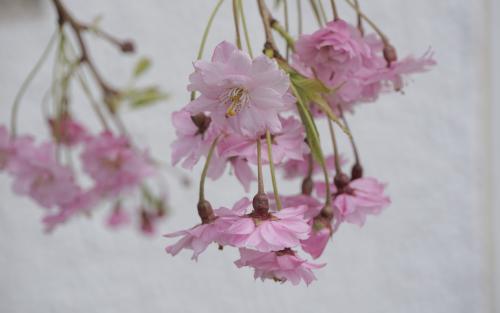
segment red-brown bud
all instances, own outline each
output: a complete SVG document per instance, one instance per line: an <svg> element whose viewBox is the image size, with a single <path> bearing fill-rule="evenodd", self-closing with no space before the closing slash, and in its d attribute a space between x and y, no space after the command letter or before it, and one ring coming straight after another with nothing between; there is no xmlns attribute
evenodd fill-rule
<svg viewBox="0 0 500 313"><path fill-rule="evenodd" d="M208 201L204 200L202 200L197 204L198 213L201 219L203 224L205 224L209 223L215 219L215 216L211 205Z"/></svg>
<svg viewBox="0 0 500 313"><path fill-rule="evenodd" d="M253 205L254 211L257 215L262 216L264 216L268 214L269 208L269 200L266 194L263 194L259 193L254 196L253 201Z"/></svg>
<svg viewBox="0 0 500 313"><path fill-rule="evenodd" d="M383 51L383 55L389 66L394 62L397 61L397 53L395 47L388 43L384 45Z"/></svg>

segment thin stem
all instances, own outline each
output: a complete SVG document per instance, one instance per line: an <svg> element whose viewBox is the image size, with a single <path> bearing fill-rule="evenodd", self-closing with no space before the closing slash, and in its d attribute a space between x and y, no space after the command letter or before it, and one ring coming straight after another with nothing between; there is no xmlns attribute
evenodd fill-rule
<svg viewBox="0 0 500 313"><path fill-rule="evenodd" d="M237 0L233 0L232 3L233 16L235 29L236 41L236 46L241 50L242 48L240 31L239 24L239 12L238 5L239 1Z"/></svg>
<svg viewBox="0 0 500 313"><path fill-rule="evenodd" d="M197 56L197 60L200 60L203 56L203 54L207 38L212 25L214 19L219 9L224 1L225 0L219 0L218 2L212 11L203 33L202 38L198 52ZM196 93L193 91L191 94L191 101L195 99Z"/></svg>
<svg viewBox="0 0 500 313"><path fill-rule="evenodd" d="M199 202L205 201L205 195L204 188L206 177L208 173L208 169L216 146L221 136L222 135L218 135L214 140L211 145L209 149L203 169L201 175L200 179L199 192Z"/></svg>
<svg viewBox="0 0 500 313"><path fill-rule="evenodd" d="M289 32L289 17L288 6L288 2L287 0L283 0L284 6L284 16L285 30L288 34ZM288 61L289 59L290 45L288 41L287 40L286 53L286 60Z"/></svg>
<svg viewBox="0 0 500 313"><path fill-rule="evenodd" d="M265 35L266 42L266 46L269 45L271 49L272 49L276 50L271 52L275 52L277 51L273 35L272 36L271 23L272 18L269 11L269 10L266 5L264 1L265 0L257 0L259 11L263 24Z"/></svg>
<svg viewBox="0 0 500 313"><path fill-rule="evenodd" d="M256 145L257 143L257 176L258 186L258 190L257 194L265 194L263 178L262 167L261 147L261 138L257 138Z"/></svg>
<svg viewBox="0 0 500 313"><path fill-rule="evenodd" d="M348 136L352 147L355 159L355 164L360 164L360 159L357 147L354 140L353 136L351 135L352 136ZM350 129L344 114L343 114L341 110L341 117L344 122L345 127L350 131L348 132L352 134L351 129Z"/></svg>
<svg viewBox="0 0 500 313"><path fill-rule="evenodd" d="M11 109L11 136L15 138L17 131L17 119L21 100L29 85L32 81L40 69L44 62L47 58L52 47L58 37L59 30L56 30L52 36L51 36L47 45L43 51L42 54L33 67L26 78L23 82L20 88L15 97L14 102Z"/></svg>
<svg viewBox="0 0 500 313"><path fill-rule="evenodd" d="M326 23L328 20L328 18L327 18L325 10L321 0L318 0L318 3L319 7L323 22Z"/></svg>
<svg viewBox="0 0 500 313"><path fill-rule="evenodd" d="M357 7L355 3L354 3L350 0L345 0L349 6L351 6L357 13L360 17L366 21L381 38L381 39L386 45L390 43L389 42L388 38L377 26L374 22L361 11L359 7Z"/></svg>
<svg viewBox="0 0 500 313"><path fill-rule="evenodd" d="M323 27L323 23L321 18L319 10L316 4L315 0L311 0L309 1L312 9L317 21L318 25L320 28Z"/></svg>
<svg viewBox="0 0 500 313"><path fill-rule="evenodd" d="M295 46L294 48L295 43L294 39L283 26L280 25L278 21L273 19L271 22L271 26L279 35L283 37L285 40L287 44L287 53L290 48L293 52L295 50Z"/></svg>
<svg viewBox="0 0 500 313"><path fill-rule="evenodd" d="M276 203L276 206L278 211L282 209L282 205L277 185L276 178L274 163L272 155L272 139L269 130L267 130L266 133L267 153L268 152L269 165L272 182L273 187L273 191Z"/></svg>
<svg viewBox="0 0 500 313"><path fill-rule="evenodd" d="M335 1L336 0L330 0L331 5L333 13L334 20L338 20L339 18L339 17L336 4Z"/></svg>
<svg viewBox="0 0 500 313"><path fill-rule="evenodd" d="M80 84L91 105L101 124L106 131L109 130L109 126L105 118L103 113L100 108L98 103L93 96L91 91L85 79L81 73L78 73L77 76Z"/></svg>
<svg viewBox="0 0 500 313"><path fill-rule="evenodd" d="M357 18L357 27L362 36L364 35L364 30L362 20L362 18L359 12L360 12L360 7L359 2L358 0L354 0L355 7Z"/></svg>
<svg viewBox="0 0 500 313"><path fill-rule="evenodd" d="M324 178L325 184L325 191L326 195L325 199L325 203L324 207L327 208L331 205L331 195L330 180L328 172L328 170L324 161L323 159L323 162L320 162L320 166L321 166Z"/></svg>
<svg viewBox="0 0 500 313"><path fill-rule="evenodd" d="M334 157L336 173L339 174L341 171L340 161L338 148L334 130L333 128L333 124L331 120L328 120L328 125L331 138L334 152Z"/></svg>
<svg viewBox="0 0 500 313"><path fill-rule="evenodd" d="M253 52L252 50L250 38L248 30L245 16L244 11L242 0L238 0L238 5L240 13L243 29L248 52L251 58L253 58Z"/></svg>
<svg viewBox="0 0 500 313"><path fill-rule="evenodd" d="M303 31L303 24L302 11L302 7L301 0L297 0L296 2L297 4L297 8L298 26L298 34L299 36L302 35Z"/></svg>

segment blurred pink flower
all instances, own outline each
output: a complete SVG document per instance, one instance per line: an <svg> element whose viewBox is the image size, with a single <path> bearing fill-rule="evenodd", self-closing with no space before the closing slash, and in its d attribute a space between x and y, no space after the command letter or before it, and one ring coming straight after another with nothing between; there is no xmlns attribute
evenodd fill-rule
<svg viewBox="0 0 500 313"><path fill-rule="evenodd" d="M240 259L235 262L236 266L240 268L246 266L254 268L254 279L260 278L263 282L266 279L272 279L276 281L283 282L290 281L293 285L297 285L303 280L308 286L312 281L316 280L316 278L311 270L320 268L324 266L324 264L314 264L300 258L290 249L285 249L281 251L273 252L261 252L243 248L239 249L240 255Z"/></svg>
<svg viewBox="0 0 500 313"><path fill-rule="evenodd" d="M30 197L43 207L48 208L69 203L79 194L80 190L74 179L73 173L70 169L63 166L57 162L55 147L51 141L36 147L31 140L29 144L24 144L16 150L15 157L9 161L9 172L13 178L13 191L20 195L26 195Z"/></svg>
<svg viewBox="0 0 500 313"><path fill-rule="evenodd" d="M200 96L187 105L187 110L193 114L209 112L212 119L219 127L224 128L227 124L234 131L246 136L254 137L259 136L268 129L274 133L281 131L281 123L278 117L278 113L288 109L294 98L288 94L289 82L288 76L278 68L277 63L265 55L261 55L252 60L247 54L224 40L215 49L211 61L198 60L194 64L195 71L190 77L190 84L187 88L191 91L200 91Z"/></svg>
<svg viewBox="0 0 500 313"><path fill-rule="evenodd" d="M139 186L145 178L154 174L155 170L152 162L146 154L138 152L131 146L125 137L116 137L109 132L104 132L98 136L93 137L86 141L81 156L84 171L91 176L95 183L95 191L104 196L110 195L116 196L123 192Z"/></svg>
<svg viewBox="0 0 500 313"><path fill-rule="evenodd" d="M289 179L299 178L303 178L307 176L309 168L309 164L311 156L311 154L304 154L303 159L291 159L287 161L282 164L282 168L284 172L284 178ZM325 157L326 166L330 173L335 173L335 159L333 155ZM320 173L322 171L321 167L318 163L314 161L312 174ZM346 163L346 159L340 154L340 164L343 165Z"/></svg>
<svg viewBox="0 0 500 313"><path fill-rule="evenodd" d="M111 213L108 217L106 221L107 226L111 227L112 228L117 228L128 224L132 221L128 213L123 209L122 205L118 202L113 209Z"/></svg>
<svg viewBox="0 0 500 313"><path fill-rule="evenodd" d="M385 185L379 182L374 178L360 178L350 182L348 185L335 195L333 204L338 210L341 219L347 222L363 226L368 214L377 215L386 207L391 203L390 198L384 194Z"/></svg>
<svg viewBox="0 0 500 313"><path fill-rule="evenodd" d="M48 120L54 140L59 143L69 146L73 146L82 142L89 136L85 128L80 124L73 119L67 114L64 114L61 118L57 119L50 119Z"/></svg>

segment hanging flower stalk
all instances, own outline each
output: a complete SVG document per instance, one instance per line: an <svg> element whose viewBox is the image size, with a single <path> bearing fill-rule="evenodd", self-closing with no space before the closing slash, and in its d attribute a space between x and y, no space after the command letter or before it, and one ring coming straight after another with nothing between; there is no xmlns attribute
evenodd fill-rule
<svg viewBox="0 0 500 313"><path fill-rule="evenodd" d="M42 220L47 230L78 216L88 216L102 203L112 203L107 223L111 227L117 227L134 222L142 232L149 234L153 232L157 223L166 213L166 194L158 165L144 148L139 147L133 140L121 118L123 107L137 108L144 107L165 99L166 95L155 86L137 86L138 80L152 64L147 58L141 58L134 69L128 86L120 89L105 78L94 61L87 43L87 37L92 36L105 40L124 54L135 53L135 44L129 40L121 40L101 29L97 19L90 23L84 23L71 14L61 0L51 0L57 14L57 28L41 57L22 86L13 104L10 129L0 124L0 170L12 177L13 189L15 193L29 197L46 210ZM22 96L33 79L53 50L55 54L54 75L43 102L44 120L50 136L49 140L38 144L35 134L19 134L18 125ZM81 106L83 101L72 98L72 89L79 87L83 91L101 127L99 131L91 131L84 123L85 119L79 118L73 110L73 106Z"/></svg>
<svg viewBox="0 0 500 313"><path fill-rule="evenodd" d="M385 185L375 178L365 176L358 149L347 123L347 114L352 114L363 103L373 103L384 93L403 90L407 75L425 71L435 63L429 51L419 58L410 56L398 61L395 48L389 43L388 38L360 8L358 1L345 0L355 11L357 20L354 25L344 20L334 1L330 1L333 16L329 22L321 1L309 1L320 28L311 34L299 34L297 39L289 33L288 9L287 0L279 1L285 11L285 27L272 14L264 0L256 0L262 21L265 39L261 54L254 57L241 0L232 1L235 30L235 45L225 40L216 46L210 60L202 59L202 52L210 26L223 1L219 0L210 18L188 87L193 96L187 105L171 116L178 138L172 145L172 162L190 170L202 158L206 159L202 175L198 205L200 224L190 229L166 235L166 237L181 237L178 242L165 248L173 256L183 249L191 249L195 260L211 243L238 248L241 258L234 263L239 267L253 267L255 277L296 284L303 280L307 285L316 279L312 271L323 266L306 260L302 255L307 254L314 259L319 258L330 240L340 226L349 223L362 226L369 215L377 215L391 203L385 192ZM203 192L206 175L216 181L229 165L247 193L231 209L224 207L213 209L208 195ZM285 179L300 179L298 194L286 195L280 193L277 171L284 173ZM350 162L343 157L337 140L338 136L348 136L355 157L351 170L345 171ZM331 154L325 154L320 141L326 139L332 143ZM265 166L269 169L273 188L264 185ZM316 123L321 119L327 119L328 131L321 130ZM275 34L284 40L286 51L278 49ZM302 32L302 5L298 4L299 32ZM257 180L257 191L251 194L251 183ZM365 26L369 26L376 32L372 35ZM247 52L243 49L242 28Z"/></svg>

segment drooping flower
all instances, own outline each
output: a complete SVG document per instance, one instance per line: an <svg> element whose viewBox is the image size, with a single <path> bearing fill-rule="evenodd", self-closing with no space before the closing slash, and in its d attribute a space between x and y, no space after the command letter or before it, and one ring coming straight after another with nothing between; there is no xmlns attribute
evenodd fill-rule
<svg viewBox="0 0 500 313"><path fill-rule="evenodd" d="M106 221L107 226L111 227L112 228L117 228L130 223L131 219L128 213L124 210L120 201L118 201L115 205L111 213L108 217Z"/></svg>
<svg viewBox="0 0 500 313"><path fill-rule="evenodd" d="M303 178L307 176L309 170L310 162L312 162L312 175L322 172L321 166L316 162L311 159L313 155L309 154L305 154L302 159L291 159L287 161L282 164L282 168L284 172L284 178L286 179ZM335 158L332 154L328 156L325 156L325 163L327 170L331 173L335 173ZM346 164L346 159L340 154L340 165Z"/></svg>
<svg viewBox="0 0 500 313"><path fill-rule="evenodd" d="M325 249L329 239L330 239L333 232L329 220L320 216L319 216L312 221L312 227L311 232L309 236L306 240L301 241L302 250L310 254L315 260L321 256Z"/></svg>
<svg viewBox="0 0 500 313"><path fill-rule="evenodd" d="M80 190L75 181L73 173L70 169L59 164L56 159L56 155L55 146L49 142L36 147L31 141L31 144L20 147L16 151L15 157L9 163L9 172L13 178L13 191L20 195L26 195L30 197L43 207L48 208L69 203L79 194Z"/></svg>
<svg viewBox="0 0 500 313"><path fill-rule="evenodd" d="M276 133L272 133L272 147L273 163L279 164L286 160L303 160L303 155L308 152L308 148L304 141L305 137L304 129L301 123L294 117L291 116L287 118L280 117L281 122L283 127L281 131ZM243 157L253 164L257 164L257 145L255 137L247 137L237 134L232 134L225 137L220 143L218 147L220 155L224 157ZM267 145L265 135L261 140L261 144L263 151L267 150ZM264 164L269 163L268 153L262 153L262 160Z"/></svg>
<svg viewBox="0 0 500 313"><path fill-rule="evenodd" d="M200 60L194 63L195 72L190 77L189 91L200 91L200 96L187 105L187 110L193 114L208 112L215 123L220 127L230 126L232 130L246 136L254 137L262 134L268 129L274 133L281 131L281 123L278 117L278 113L288 109L293 103L293 98L288 94L289 84L288 76L279 69L276 62L263 54L252 60L247 54L224 40L215 49L211 61Z"/></svg>
<svg viewBox="0 0 500 313"><path fill-rule="evenodd" d="M367 214L375 215L379 214L384 208L388 206L391 202L388 196L384 195L385 185L379 182L374 178L365 178L363 177L352 181L345 187L335 194L333 205L338 209L341 219L349 223L357 224L360 227L364 225Z"/></svg>
<svg viewBox="0 0 500 313"><path fill-rule="evenodd" d="M178 231L170 234L166 234L163 236L169 238L178 237L182 237L178 242L172 245L166 247L166 252L174 256L178 254L182 249L188 249L193 251L192 259L197 260L199 255L212 243L217 240L219 236L219 232L217 227L215 223L208 223L206 224L201 224L197 225L190 229Z"/></svg>
<svg viewBox="0 0 500 313"><path fill-rule="evenodd" d="M220 157L216 151L212 157L208 171L208 175L207 176L213 180L220 178L224 174L227 164L229 164L233 173L238 180L244 188L247 193L250 189L251 182L256 180L256 176L250 167L246 158L236 157L237 156L226 158Z"/></svg>
<svg viewBox="0 0 500 313"><path fill-rule="evenodd" d="M137 151L131 146L126 138L121 136L117 137L109 132L104 132L98 136L91 138L85 142L84 149L81 156L84 171L89 174L95 183L95 190L104 196L108 195L115 196L121 193L139 186L144 179L154 174L154 167L151 161L145 153L141 153Z"/></svg>
<svg viewBox="0 0 500 313"><path fill-rule="evenodd" d="M206 155L213 141L218 134L216 128L212 122L210 117L202 113L192 116L187 110L183 110L172 113L172 123L176 130L177 139L171 144L172 152L172 163L174 166L183 159L182 166L187 169L191 169L199 160L201 156Z"/></svg>
<svg viewBox="0 0 500 313"><path fill-rule="evenodd" d="M240 268L246 266L254 268L254 279L260 278L263 282L266 279L270 279L284 283L284 282L289 281L294 285L298 285L303 280L308 286L312 281L317 280L312 270L322 268L326 264L314 264L300 258L296 254L293 250L289 249L273 252L263 252L243 248L239 249L240 255L240 259L235 262L236 266Z"/></svg>
<svg viewBox="0 0 500 313"><path fill-rule="evenodd" d="M246 214L250 206L250 202L247 198L242 198L246 199L244 206L240 205L232 212L224 213L222 217L218 212L219 217L217 221L222 235L220 240L222 244L229 245L241 248L247 248L257 250L263 252L277 251L294 247L300 244L300 240L306 239L310 230L310 227L304 218L304 214L307 210L307 206L291 207L285 208L276 212L269 213L265 216L260 216L250 213Z"/></svg>

